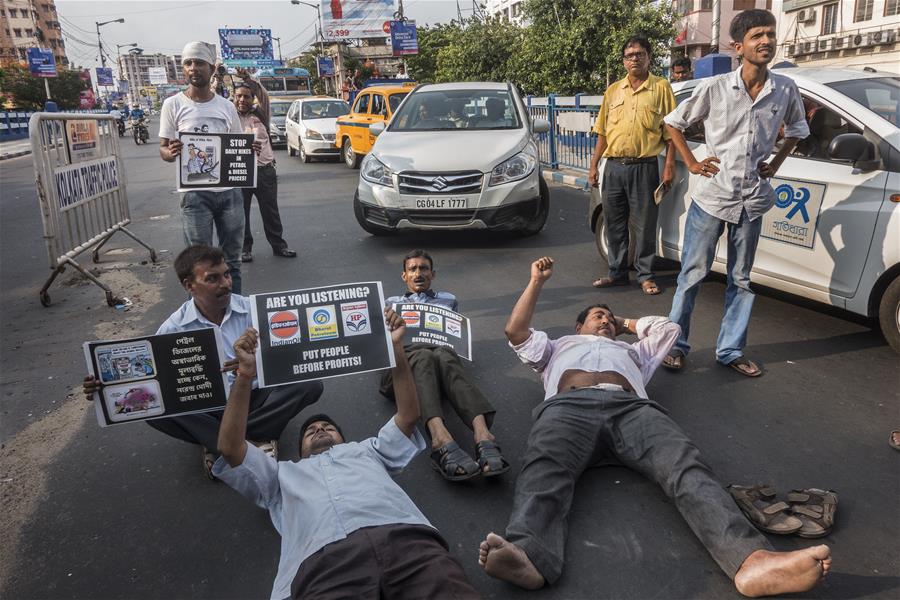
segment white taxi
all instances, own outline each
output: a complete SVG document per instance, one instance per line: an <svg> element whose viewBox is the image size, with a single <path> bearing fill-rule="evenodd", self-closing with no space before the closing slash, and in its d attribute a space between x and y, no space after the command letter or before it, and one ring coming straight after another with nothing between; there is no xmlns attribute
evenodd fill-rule
<svg viewBox="0 0 900 600"><path fill-rule="evenodd" d="M776 71L795 80L803 98L811 135L800 143L771 182L776 194L776 204L765 216L752 274L752 282L878 319L886 340L900 353L900 128L900 75L875 71L790 67ZM673 187L659 206L658 255L679 260L687 212L698 177L691 175L679 158ZM599 195L593 194L588 216L601 255L608 256ZM697 160L707 156L701 122L684 133ZM677 103L688 98L698 81L673 84ZM726 266L726 244L720 240L712 270L724 274Z"/></svg>

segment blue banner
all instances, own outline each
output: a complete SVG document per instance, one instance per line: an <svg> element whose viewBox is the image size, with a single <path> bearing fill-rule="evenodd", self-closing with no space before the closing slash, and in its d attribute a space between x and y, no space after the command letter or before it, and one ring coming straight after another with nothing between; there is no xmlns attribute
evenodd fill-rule
<svg viewBox="0 0 900 600"><path fill-rule="evenodd" d="M279 66L280 62L274 60L273 51L273 41L270 29L219 29L219 39L222 59L224 64L235 67L266 67Z"/></svg>
<svg viewBox="0 0 900 600"><path fill-rule="evenodd" d="M111 87L115 85L114 81L113 76L112 68L106 67L108 68L99 67L96 68L97 84L99 86L109 86Z"/></svg>
<svg viewBox="0 0 900 600"><path fill-rule="evenodd" d="M334 62L333 58L320 56L317 59L318 77L333 77L335 73L334 68Z"/></svg>
<svg viewBox="0 0 900 600"><path fill-rule="evenodd" d="M417 34L415 21L391 21L390 27L393 55L397 56L418 54Z"/></svg>
<svg viewBox="0 0 900 600"><path fill-rule="evenodd" d="M56 77L57 73L55 59L51 49L39 48L27 48L27 55L29 70L32 76L44 78Z"/></svg>

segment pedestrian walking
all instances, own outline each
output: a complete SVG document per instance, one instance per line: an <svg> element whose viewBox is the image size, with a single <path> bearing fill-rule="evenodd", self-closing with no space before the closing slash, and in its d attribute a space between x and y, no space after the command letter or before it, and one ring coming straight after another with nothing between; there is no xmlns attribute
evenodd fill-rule
<svg viewBox="0 0 900 600"><path fill-rule="evenodd" d="M667 190L674 177L674 153L662 119L675 108L674 94L668 81L649 72L652 55L649 41L641 36L632 36L622 46L622 58L628 76L612 84L606 91L594 128L598 138L590 165L588 180L591 186L598 185L598 166L602 157L607 159L601 188L604 226L607 230L609 274L593 281L594 288L628 285L629 221L633 226L635 241L634 265L643 293L650 295L660 294L660 290L655 282L652 268L656 250L657 205L653 194L660 183L658 155L667 148L662 181Z"/></svg>
<svg viewBox="0 0 900 600"><path fill-rule="evenodd" d="M743 64L736 71L703 80L695 89L691 97L664 118L673 142L692 174L700 176L686 220L680 272L669 318L681 327L681 335L663 363L671 370L680 370L690 349L688 340L692 310L702 281L710 270L719 238L727 227L727 283L724 312L716 347L716 361L746 376L754 377L762 375L762 369L743 355L754 296L750 286L750 277L764 214L775 204L775 193L769 181L799 141L809 135L803 102L795 83L789 78L769 71L767 66L776 55L776 18L767 10L755 9L740 12L729 25L732 44ZM682 131L702 120L709 156L698 162L686 142ZM772 162L766 162L775 146L783 123L784 139Z"/></svg>
<svg viewBox="0 0 900 600"><path fill-rule="evenodd" d="M178 132L243 133L239 116L233 104L215 93L210 85L215 63L215 47L204 42L189 42L182 51L182 68L189 85L185 90L164 100L160 120L160 157L167 162L175 162L182 149L182 144L178 137ZM181 204L183 229L186 245L213 245L213 229L215 229L219 244L223 250L232 280L232 288L235 293L241 293L241 264L240 257L244 232L243 198L239 190L234 188L217 188L208 190L197 189L184 193Z"/></svg>

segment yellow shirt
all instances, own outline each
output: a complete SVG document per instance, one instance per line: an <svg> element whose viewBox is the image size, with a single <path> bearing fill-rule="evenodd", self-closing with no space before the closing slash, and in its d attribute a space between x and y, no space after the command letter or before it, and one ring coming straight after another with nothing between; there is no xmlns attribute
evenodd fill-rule
<svg viewBox="0 0 900 600"><path fill-rule="evenodd" d="M636 91L632 89L627 77L613 84L606 90L600 112L596 120L593 131L606 137L607 146L603 156L610 157L646 158L660 155L670 137L663 123L663 118L675 109L676 103L670 84L666 79L650 74L647 80L640 85Z"/></svg>

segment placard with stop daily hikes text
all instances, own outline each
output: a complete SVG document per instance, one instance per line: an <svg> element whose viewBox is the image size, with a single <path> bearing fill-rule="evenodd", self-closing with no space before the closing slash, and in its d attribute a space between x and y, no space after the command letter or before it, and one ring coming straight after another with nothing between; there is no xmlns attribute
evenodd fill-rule
<svg viewBox="0 0 900 600"><path fill-rule="evenodd" d="M404 320L406 324L406 332L404 338L404 344L427 343L443 346L452 347L460 357L471 361L471 329L469 319L451 310L439 305L419 303L399 303L394 305L394 309Z"/></svg>
<svg viewBox="0 0 900 600"><path fill-rule="evenodd" d="M260 388L395 367L395 360L391 338L383 316L384 297L381 282L362 282L255 295L251 296L253 326L260 333L257 354L257 375Z"/></svg>
<svg viewBox="0 0 900 600"><path fill-rule="evenodd" d="M103 427L120 423L168 417L193 413L206 412L223 408L227 401L228 383L220 368L224 361L220 332L212 328L120 340L84 342L84 352L88 370L102 386L94 398L98 422Z"/></svg>
<svg viewBox="0 0 900 600"><path fill-rule="evenodd" d="M256 154L253 148L254 134L185 133L181 132L178 136L183 145L176 161L178 191L207 190L214 191L224 188L256 188Z"/></svg>

